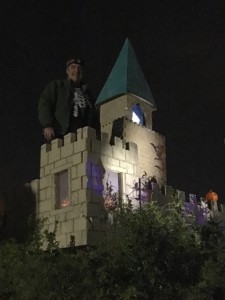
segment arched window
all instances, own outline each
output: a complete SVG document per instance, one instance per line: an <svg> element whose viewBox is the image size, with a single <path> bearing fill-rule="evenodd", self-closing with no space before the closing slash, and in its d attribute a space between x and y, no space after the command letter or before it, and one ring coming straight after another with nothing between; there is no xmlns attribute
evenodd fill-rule
<svg viewBox="0 0 225 300"><path fill-rule="evenodd" d="M140 106L140 104L135 104L134 106L133 104L132 111L132 121L138 124L145 126L145 121L144 114Z"/></svg>

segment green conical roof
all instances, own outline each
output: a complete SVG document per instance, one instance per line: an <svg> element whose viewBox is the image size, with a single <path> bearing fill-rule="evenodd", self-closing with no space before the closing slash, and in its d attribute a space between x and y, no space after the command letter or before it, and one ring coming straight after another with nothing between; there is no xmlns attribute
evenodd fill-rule
<svg viewBox="0 0 225 300"><path fill-rule="evenodd" d="M122 49L103 88L102 89L96 101L96 105L100 105L109 100L123 94L130 93L134 94L142 98L148 102L155 107L155 102L149 87L145 79L144 75L138 62L136 55L130 42L128 39L126 39Z"/></svg>

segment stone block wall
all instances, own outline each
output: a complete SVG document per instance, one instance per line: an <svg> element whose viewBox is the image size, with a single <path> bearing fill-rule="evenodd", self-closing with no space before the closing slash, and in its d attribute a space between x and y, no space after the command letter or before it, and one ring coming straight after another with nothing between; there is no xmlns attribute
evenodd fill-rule
<svg viewBox="0 0 225 300"><path fill-rule="evenodd" d="M123 118L123 143L131 142L138 145L138 159L136 163L136 172L139 177L142 176L144 171L150 176L155 176L160 185L165 185L167 181L166 168L166 152L165 137L159 133L154 131L151 129L133 122L127 118ZM102 126L102 130L106 132L111 136L112 128L113 123L109 123Z"/></svg>
<svg viewBox="0 0 225 300"><path fill-rule="evenodd" d="M104 235L107 230L106 214L103 201L103 178L106 171L109 170L118 173L129 174L132 176L137 176L136 163L137 165L137 145L133 143L129 143L125 144L121 139L115 138L114 145L109 144L110 135L102 133L101 141L97 139L95 130L87 127L78 130L76 135L72 133L65 136L64 140L56 139L49 144L42 145L41 152L40 180L31 183L36 187L36 192L39 196L38 203L38 218L47 218L46 227L52 232L56 227L56 238L60 243L60 247L66 247L70 244L71 236L75 236L75 246L96 244ZM70 204L66 207L56 209L56 185L55 176L66 169L68 172L68 178L69 196Z"/></svg>
<svg viewBox="0 0 225 300"><path fill-rule="evenodd" d="M157 181L161 185L166 185L166 152L165 137L157 132L150 129L134 123L127 118L124 122L124 133L123 138L124 142L132 142L138 144L138 157L137 172L138 176L142 175L144 171L150 176L156 176Z"/></svg>
<svg viewBox="0 0 225 300"><path fill-rule="evenodd" d="M117 98L105 103L101 106L100 115L100 122L102 127L102 131L107 132L111 135L111 131L106 131L109 126L110 129L110 124L112 124L114 120L119 119L117 118L125 117L129 119L130 120L132 120L132 106L138 103L140 106L143 112L145 117L146 127L151 129L152 127L152 112L157 109L156 108L150 105L147 101L136 96L128 93Z"/></svg>

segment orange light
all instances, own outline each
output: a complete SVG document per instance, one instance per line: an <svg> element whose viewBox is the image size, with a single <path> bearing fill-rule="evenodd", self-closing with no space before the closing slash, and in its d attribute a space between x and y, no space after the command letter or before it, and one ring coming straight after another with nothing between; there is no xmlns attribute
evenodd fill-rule
<svg viewBox="0 0 225 300"><path fill-rule="evenodd" d="M104 200L104 205L107 211L108 210L113 209L115 206L115 204L111 197L107 195Z"/></svg>
<svg viewBox="0 0 225 300"><path fill-rule="evenodd" d="M66 199L63 199L61 202L61 206L62 208L66 207L70 205L70 200Z"/></svg>
<svg viewBox="0 0 225 300"><path fill-rule="evenodd" d="M217 193L216 193L211 190L206 194L205 198L207 202L208 201L214 201L214 202L218 201L218 197Z"/></svg>

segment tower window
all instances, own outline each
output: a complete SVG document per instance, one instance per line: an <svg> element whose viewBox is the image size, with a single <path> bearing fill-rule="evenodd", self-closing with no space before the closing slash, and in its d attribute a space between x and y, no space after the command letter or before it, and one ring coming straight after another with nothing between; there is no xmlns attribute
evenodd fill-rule
<svg viewBox="0 0 225 300"><path fill-rule="evenodd" d="M144 114L140 106L140 104L135 104L134 106L133 104L132 111L132 121L138 124L145 126L145 119Z"/></svg>
<svg viewBox="0 0 225 300"><path fill-rule="evenodd" d="M59 209L65 207L67 207L70 203L69 197L68 180L68 170L63 170L65 171L60 172L55 175L55 194L56 196L55 209Z"/></svg>

